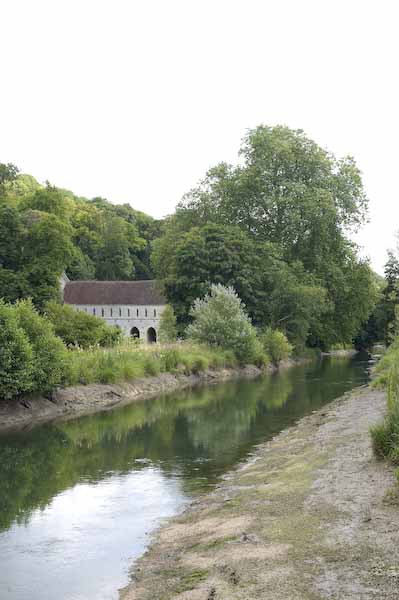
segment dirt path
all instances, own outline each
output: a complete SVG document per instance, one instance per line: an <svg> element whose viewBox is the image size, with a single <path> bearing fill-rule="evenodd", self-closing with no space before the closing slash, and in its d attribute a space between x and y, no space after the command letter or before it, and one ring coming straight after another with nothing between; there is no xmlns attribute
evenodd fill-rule
<svg viewBox="0 0 399 600"><path fill-rule="evenodd" d="M213 493L199 500L181 516L167 523L159 532L152 546L136 567L132 584L120 593L123 600L244 600L399 599L399 500L393 491L394 477L388 466L373 459L368 428L383 416L385 409L384 393L362 389L336 401L327 408L301 420L298 425L283 432L271 441L259 447L254 459L229 475Z"/></svg>

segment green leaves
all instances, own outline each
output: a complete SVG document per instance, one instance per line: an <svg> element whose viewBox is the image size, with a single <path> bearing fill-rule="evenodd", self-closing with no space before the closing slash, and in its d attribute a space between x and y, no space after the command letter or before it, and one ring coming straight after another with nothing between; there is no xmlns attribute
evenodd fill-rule
<svg viewBox="0 0 399 600"><path fill-rule="evenodd" d="M201 299L197 298L191 310L193 321L187 328L187 337L197 342L233 351L241 363L255 363L262 353L261 346L256 337L256 331L244 309L242 302L233 289L219 285L211 285L210 294Z"/></svg>
<svg viewBox="0 0 399 600"><path fill-rule="evenodd" d="M207 292L211 283L232 285L246 304L249 314L257 326L271 325L282 329L297 347L308 343L326 348L333 343L350 343L373 308L374 300L372 277L368 264L357 259L356 250L345 238L347 232L358 227L365 218L367 203L359 170L351 157L338 159L305 136L303 131L280 126L272 127L262 125L246 133L240 153L240 165L233 166L222 163L210 169L199 186L185 195L174 216L167 220L162 237L154 243L153 263L158 277L163 279L166 294L174 307L180 323L186 323L188 308L195 297ZM219 243L213 243L207 230L210 226L219 228Z"/></svg>
<svg viewBox="0 0 399 600"><path fill-rule="evenodd" d="M59 277L65 270L72 279L94 279L113 280L141 278L152 278L152 268L150 262L150 243L158 233L158 224L154 219L126 205L115 206L100 197L92 201L77 197L67 190L61 190L48 184L44 187L40 185L30 175L19 175L15 166L0 164L0 296L9 301L31 296L36 307L42 309L46 301L59 299Z"/></svg>
<svg viewBox="0 0 399 600"><path fill-rule="evenodd" d="M121 332L118 328L109 326L105 321L98 317L89 314L83 311L78 311L68 304L61 305L56 302L52 301L45 306L45 315L53 325L56 334L69 346L76 346L86 349L96 345L103 346L113 346L121 339Z"/></svg>

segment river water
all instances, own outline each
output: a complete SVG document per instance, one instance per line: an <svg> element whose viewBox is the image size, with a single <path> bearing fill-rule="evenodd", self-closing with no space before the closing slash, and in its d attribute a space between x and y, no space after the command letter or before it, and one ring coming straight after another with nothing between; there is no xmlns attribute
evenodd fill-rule
<svg viewBox="0 0 399 600"><path fill-rule="evenodd" d="M0 436L0 600L109 600L118 599L118 589L128 583L129 567L145 550L152 532L164 519L177 513L196 495L208 490L228 471L251 454L256 446L302 417L368 380L368 357L359 355L353 359L331 358L254 380L235 381L172 394L92 416L43 426L29 432Z"/></svg>

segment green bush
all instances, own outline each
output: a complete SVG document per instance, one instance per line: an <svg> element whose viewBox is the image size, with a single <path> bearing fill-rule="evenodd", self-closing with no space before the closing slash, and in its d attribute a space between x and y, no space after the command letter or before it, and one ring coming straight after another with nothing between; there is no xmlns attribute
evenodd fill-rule
<svg viewBox="0 0 399 600"><path fill-rule="evenodd" d="M85 349L98 345L104 347L111 347L117 344L122 338L122 333L117 327L111 327L104 321L100 318L82 311L78 311L69 305L61 305L55 302L48 302L45 308L45 316L52 322L56 334L69 346L78 346Z"/></svg>
<svg viewBox="0 0 399 600"><path fill-rule="evenodd" d="M265 352L271 359L274 364L278 364L279 362L288 358L292 352L293 348L282 331L267 328L261 335L260 338Z"/></svg>
<svg viewBox="0 0 399 600"><path fill-rule="evenodd" d="M26 334L19 324L15 308L0 301L0 397L6 399L14 397L26 392L30 391L34 388L33 375L33 349Z"/></svg>
<svg viewBox="0 0 399 600"><path fill-rule="evenodd" d="M198 343L233 351L240 363L250 363L254 361L260 350L256 335L256 331L244 309L244 306L234 290L218 284L211 286L210 294L206 295L203 299L197 299L190 313L194 321L187 327L187 338Z"/></svg>
<svg viewBox="0 0 399 600"><path fill-rule="evenodd" d="M20 326L24 331L31 345L33 352L33 369L32 374L34 392L49 393L65 379L65 371L67 367L66 348L61 339L55 335L53 326L48 320L38 314L31 300L18 301L14 309Z"/></svg>

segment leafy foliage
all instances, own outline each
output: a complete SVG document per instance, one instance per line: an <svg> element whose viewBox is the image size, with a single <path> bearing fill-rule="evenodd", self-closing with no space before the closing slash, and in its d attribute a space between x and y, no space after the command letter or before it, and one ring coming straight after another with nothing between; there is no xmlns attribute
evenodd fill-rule
<svg viewBox="0 0 399 600"><path fill-rule="evenodd" d="M19 301L16 305L10 305L0 301L0 398L8 398L29 392L48 393L65 378L67 365L67 351L61 339L56 336L50 322L38 314L30 300Z"/></svg>
<svg viewBox="0 0 399 600"><path fill-rule="evenodd" d="M0 398L9 398L31 390L32 385L33 363L34 360L33 351L27 336L19 323L15 310L10 306L0 301Z"/></svg>
<svg viewBox="0 0 399 600"><path fill-rule="evenodd" d="M36 307L42 310L47 301L59 299L59 277L64 270L72 279L102 279L115 280L153 277L150 262L150 245L158 230L157 221L127 205L113 205L101 198L90 200L76 197L69 191L56 188L48 184L44 187L37 183L32 176L19 175L15 166L0 164L0 296L9 301L31 297Z"/></svg>
<svg viewBox="0 0 399 600"><path fill-rule="evenodd" d="M82 348L88 348L92 346L112 346L116 344L120 341L122 334L120 330L116 327L112 327L100 318L82 311L78 311L69 305L61 305L53 301L45 305L45 314L53 326L56 334L63 340L65 344Z"/></svg>
<svg viewBox="0 0 399 600"><path fill-rule="evenodd" d="M196 299L191 311L193 322L187 327L187 337L198 343L206 344L228 350L233 350L240 362L255 363L261 353L261 346L256 336L256 331L244 309L243 305L235 291L231 288L227 288L219 284L212 284L209 293L202 299Z"/></svg>
<svg viewBox="0 0 399 600"><path fill-rule="evenodd" d="M269 327L261 334L260 339L265 351L270 357L274 364L278 364L280 361L285 360L289 357L293 349L293 347L288 341L285 335L281 331L275 330Z"/></svg>
<svg viewBox="0 0 399 600"><path fill-rule="evenodd" d="M60 338L55 335L54 329L50 321L39 315L30 300L24 300L17 303L14 309L20 326L29 340L33 353L32 388L34 392L49 393L64 380L67 361L67 351L64 344Z"/></svg>
<svg viewBox="0 0 399 600"><path fill-rule="evenodd" d="M153 263L156 276L163 281L166 296L174 308L181 330L189 321L189 311L194 299L208 293L212 282L234 287L245 303L250 316L256 326L281 329L297 348L309 345L326 349L337 343L350 343L367 320L376 300L372 274L368 264L356 257L356 248L346 238L348 231L356 229L365 219L367 204L360 173L352 157L337 159L304 135L303 131L262 125L249 132L245 138L240 152L241 164L234 166L222 163L209 170L202 182L185 196L174 214L165 221L160 237L153 242Z"/></svg>
<svg viewBox="0 0 399 600"><path fill-rule="evenodd" d="M0 276L1 296L8 301L29 297L41 311L49 300L59 300L59 276L65 270L71 279L129 279L158 277L176 316L178 333L182 334L193 318L189 312L195 300L209 294L213 283L234 288L244 303L252 323L261 330L269 327L282 331L297 350L304 350L305 346L326 349L336 344L365 343L370 339L366 328L385 327L387 340L392 334L394 306L399 300L398 269L393 259L380 313L370 317L380 298L369 264L357 258L357 249L348 239L348 233L359 227L365 219L367 204L360 171L351 157L337 158L310 139L300 130L262 125L248 132L243 141L238 165L219 164L210 169L201 183L185 195L174 214L161 223L125 204L115 205L100 197L89 200L75 196L70 191L39 185L32 177L20 174L14 165L0 165Z"/></svg>

